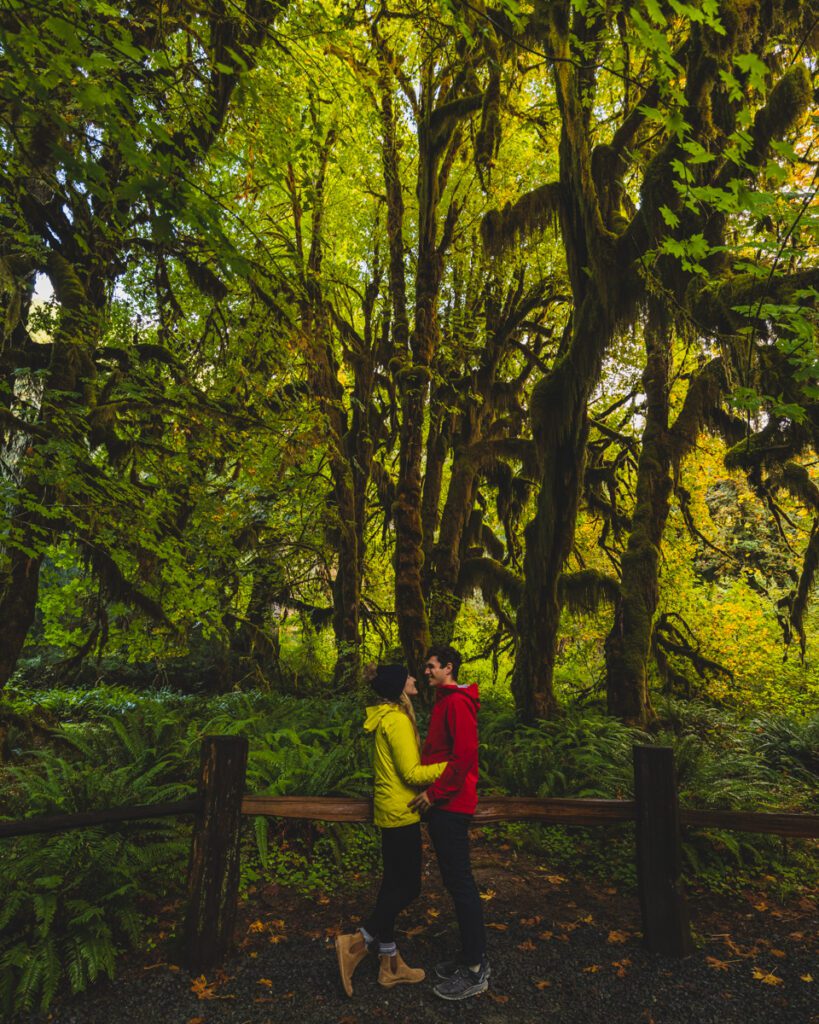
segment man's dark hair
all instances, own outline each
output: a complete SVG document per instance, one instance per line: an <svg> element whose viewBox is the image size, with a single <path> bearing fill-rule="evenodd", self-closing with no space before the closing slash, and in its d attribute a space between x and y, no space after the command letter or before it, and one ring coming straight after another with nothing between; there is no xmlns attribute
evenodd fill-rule
<svg viewBox="0 0 819 1024"><path fill-rule="evenodd" d="M434 645L427 650L426 658L435 657L443 668L448 664L452 664L452 677L457 680L459 670L462 660L462 656L458 650L451 646L447 645Z"/></svg>

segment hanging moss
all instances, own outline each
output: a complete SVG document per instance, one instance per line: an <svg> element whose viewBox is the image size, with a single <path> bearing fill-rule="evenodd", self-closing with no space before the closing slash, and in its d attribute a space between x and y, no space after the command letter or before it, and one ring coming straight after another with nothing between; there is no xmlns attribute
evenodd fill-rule
<svg viewBox="0 0 819 1024"><path fill-rule="evenodd" d="M518 240L527 238L536 233L556 224L561 196L561 188L559 183L553 182L541 186L525 194L515 204L507 203L502 212L490 211L484 218L481 225L482 240L487 251L496 255L511 247Z"/></svg>
<svg viewBox="0 0 819 1024"><path fill-rule="evenodd" d="M466 558L461 566L458 585L459 593L465 596L480 590L485 598L502 595L515 607L520 601L523 590L523 582L517 574L493 558L485 557Z"/></svg>
<svg viewBox="0 0 819 1024"><path fill-rule="evenodd" d="M619 596L619 583L616 578L592 569L587 569L571 573L561 573L558 582L558 594L561 605L574 614L593 614L605 603L613 605Z"/></svg>

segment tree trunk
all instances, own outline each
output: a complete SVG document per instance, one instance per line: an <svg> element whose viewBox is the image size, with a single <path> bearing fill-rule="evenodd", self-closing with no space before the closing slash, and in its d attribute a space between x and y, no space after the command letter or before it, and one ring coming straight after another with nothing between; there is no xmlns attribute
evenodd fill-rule
<svg viewBox="0 0 819 1024"><path fill-rule="evenodd" d="M656 308L650 315L645 329L647 358L643 379L647 401L646 424L643 434L636 489L636 503L626 550L623 555L620 592L615 609L614 623L606 641L607 700L608 712L631 724L643 725L653 717L648 688L648 671L653 623L659 596L659 566L660 546L670 507L672 453L668 429L669 342L666 324Z"/></svg>
<svg viewBox="0 0 819 1024"><path fill-rule="evenodd" d="M587 432L587 403L590 392L599 375L603 353L613 327L599 300L597 290L591 287L578 311L570 348L551 373L534 388L531 401L533 429L541 466L536 514L525 530L524 590L517 618L518 649L511 687L519 714L525 721L552 716L558 707L552 686L561 610L558 588L559 576L572 549L583 477Z"/></svg>

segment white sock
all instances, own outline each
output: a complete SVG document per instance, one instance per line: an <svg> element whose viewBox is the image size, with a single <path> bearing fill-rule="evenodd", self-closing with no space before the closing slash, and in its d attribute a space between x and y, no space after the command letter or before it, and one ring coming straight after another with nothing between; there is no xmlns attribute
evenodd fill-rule
<svg viewBox="0 0 819 1024"><path fill-rule="evenodd" d="M372 944L374 940L374 936L367 932L368 931L364 928L360 926L358 930L364 939L366 946Z"/></svg>
<svg viewBox="0 0 819 1024"><path fill-rule="evenodd" d="M394 941L390 943L379 942L379 955L385 955L392 956L397 953L397 946Z"/></svg>

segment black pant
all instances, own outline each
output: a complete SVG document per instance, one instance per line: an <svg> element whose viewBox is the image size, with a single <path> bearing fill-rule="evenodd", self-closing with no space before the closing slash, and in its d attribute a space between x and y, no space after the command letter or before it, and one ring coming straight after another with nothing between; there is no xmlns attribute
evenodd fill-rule
<svg viewBox="0 0 819 1024"><path fill-rule="evenodd" d="M374 910L363 925L364 929L383 943L394 942L394 926L397 915L419 896L421 885L421 839L420 822L411 825L381 829L382 844L383 876Z"/></svg>
<svg viewBox="0 0 819 1024"><path fill-rule="evenodd" d="M443 882L453 900L460 933L463 959L469 966L480 963L486 948L483 914L480 896L472 874L470 859L468 830L472 819L471 815L433 809L427 815L429 832L436 854Z"/></svg>

